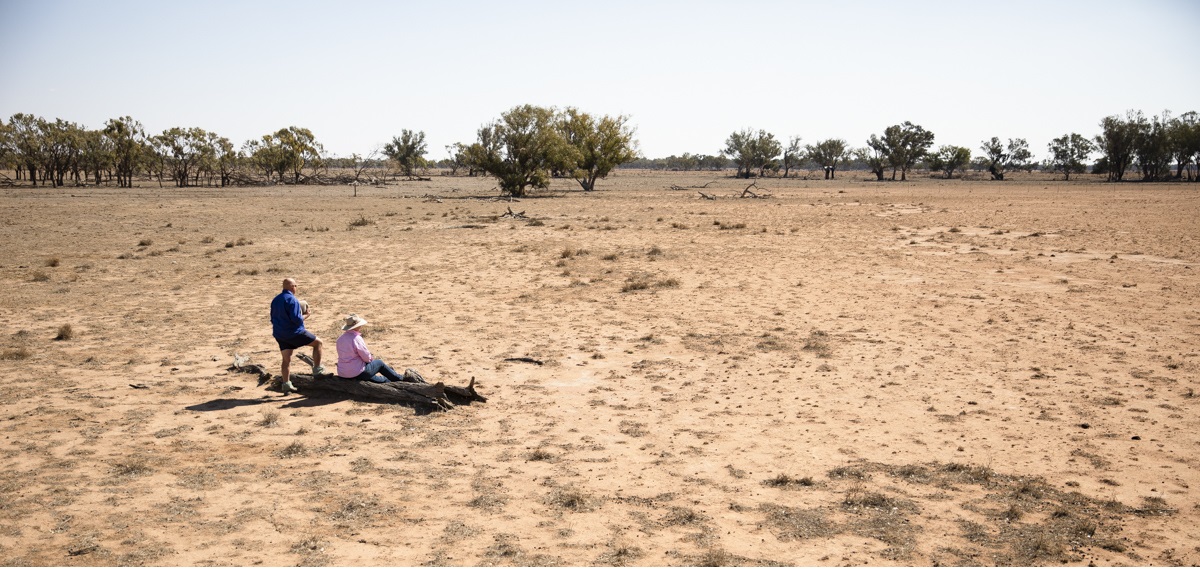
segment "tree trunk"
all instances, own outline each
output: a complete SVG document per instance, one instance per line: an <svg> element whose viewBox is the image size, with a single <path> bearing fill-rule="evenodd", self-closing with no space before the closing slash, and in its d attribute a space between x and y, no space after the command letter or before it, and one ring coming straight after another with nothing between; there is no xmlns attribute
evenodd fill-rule
<svg viewBox="0 0 1200 569"><path fill-rule="evenodd" d="M448 386L442 383L396 382L380 383L346 380L330 374L317 375L292 373L290 377L292 382L302 393L315 391L336 392L366 398L389 402L418 404L444 410L452 409L456 405L470 404L475 401L486 402L487 398L479 394L475 389L475 380L473 376L466 387ZM235 357L235 363L228 370L258 375L258 384L277 386L281 377L273 375L265 370L261 365L240 363L240 358Z"/></svg>

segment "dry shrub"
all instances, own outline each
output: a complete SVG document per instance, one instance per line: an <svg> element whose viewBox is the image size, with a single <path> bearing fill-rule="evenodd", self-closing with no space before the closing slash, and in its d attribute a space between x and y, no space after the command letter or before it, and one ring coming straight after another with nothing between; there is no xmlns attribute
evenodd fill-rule
<svg viewBox="0 0 1200 569"><path fill-rule="evenodd" d="M549 505L575 512L589 512L595 510L599 505L603 503L603 499L594 496L580 489L572 487L556 488L546 497L545 502Z"/></svg>
<svg viewBox="0 0 1200 569"><path fill-rule="evenodd" d="M818 358L826 359L832 357L832 351L829 342L829 336L826 332L819 330L813 330L810 334L802 348L805 351L814 352Z"/></svg>
<svg viewBox="0 0 1200 569"><path fill-rule="evenodd" d="M540 448L532 451L526 457L528 461L551 461L555 458L553 454L546 450Z"/></svg>
<svg viewBox="0 0 1200 569"><path fill-rule="evenodd" d="M795 478L786 474L780 474L775 477L762 482L763 485L779 488L786 488L799 486L804 487L811 487L815 486L815 482L812 478L807 476L799 478Z"/></svg>
<svg viewBox="0 0 1200 569"><path fill-rule="evenodd" d="M280 416L278 412L274 410L270 410L263 413L261 418L257 423L258 426L265 428L269 428L278 426Z"/></svg>
<svg viewBox="0 0 1200 569"><path fill-rule="evenodd" d="M636 565L636 561L646 554L641 548L628 544L612 545L609 549L597 557L593 564L599 566L603 566L618 567Z"/></svg>
<svg viewBox="0 0 1200 569"><path fill-rule="evenodd" d="M0 360L14 361L17 360L24 360L29 358L33 355L26 347L19 347L15 348L6 349L2 352L0 352Z"/></svg>
<svg viewBox="0 0 1200 569"><path fill-rule="evenodd" d="M301 441L296 441L291 443L273 454L278 458L289 458L302 457L308 455L309 451L305 445Z"/></svg>
<svg viewBox="0 0 1200 569"><path fill-rule="evenodd" d="M145 457L140 455L132 455L134 456L125 457L112 463L114 477L122 478L133 478L151 474L154 470L151 461Z"/></svg>
<svg viewBox="0 0 1200 569"><path fill-rule="evenodd" d="M818 508L810 509L802 509L770 504L766 504L759 508L766 516L766 522L780 541L789 541L825 537L836 535L838 531L837 525L828 520L822 510Z"/></svg>
<svg viewBox="0 0 1200 569"><path fill-rule="evenodd" d="M71 323L61 325L58 329L56 335L53 339L57 341L62 341L69 340L74 338L74 333Z"/></svg>
<svg viewBox="0 0 1200 569"><path fill-rule="evenodd" d="M61 262L60 258L56 257L52 257L45 261L45 266L53 268L59 266Z"/></svg>

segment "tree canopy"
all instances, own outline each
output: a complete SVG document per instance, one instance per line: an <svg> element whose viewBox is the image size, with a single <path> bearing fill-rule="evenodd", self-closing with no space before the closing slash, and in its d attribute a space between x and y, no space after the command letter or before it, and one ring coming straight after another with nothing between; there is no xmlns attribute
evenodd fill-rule
<svg viewBox="0 0 1200 569"><path fill-rule="evenodd" d="M834 179L839 164L848 159L850 152L845 140L833 138L821 141L814 145L806 145L806 152L810 161L819 166L824 170L825 179Z"/></svg>
<svg viewBox="0 0 1200 569"><path fill-rule="evenodd" d="M738 169L736 176L742 178L750 178L757 168L758 175L762 176L766 169L774 166L774 161L782 152L782 145L775 139L773 134L760 129L755 133L751 128L746 128L739 131L733 132L726 141L726 146L723 153L733 160Z"/></svg>
<svg viewBox="0 0 1200 569"><path fill-rule="evenodd" d="M503 113L499 119L480 128L477 141L469 146L465 151L468 164L498 179L501 191L515 197L525 196L527 188L542 189L549 185L552 169L565 162L563 157L566 145L554 123L554 109L522 104Z"/></svg>
<svg viewBox="0 0 1200 569"><path fill-rule="evenodd" d="M887 127L879 140L882 144L883 152L888 165L892 168L892 180L896 180L896 171L900 171L902 181L906 180L907 172L923 159L934 142L934 134L906 120L904 123Z"/></svg>
<svg viewBox="0 0 1200 569"><path fill-rule="evenodd" d="M638 156L632 127L628 125L629 118L625 116L595 118L574 108L567 108L558 119L557 125L566 147L561 154L563 161L561 167L575 179L585 191L593 191L597 179L604 179L618 165L634 160Z"/></svg>
<svg viewBox="0 0 1200 569"><path fill-rule="evenodd" d="M1086 171L1086 160L1093 151L1093 145L1088 139L1076 133L1070 133L1054 139L1048 146L1050 155L1049 164L1052 171L1062 171L1068 181L1071 173L1081 173Z"/></svg>
<svg viewBox="0 0 1200 569"><path fill-rule="evenodd" d="M427 149L424 131L415 132L403 128L400 136L394 137L392 141L384 146L383 152L387 157L396 162L404 176L412 177L416 168L424 166Z"/></svg>

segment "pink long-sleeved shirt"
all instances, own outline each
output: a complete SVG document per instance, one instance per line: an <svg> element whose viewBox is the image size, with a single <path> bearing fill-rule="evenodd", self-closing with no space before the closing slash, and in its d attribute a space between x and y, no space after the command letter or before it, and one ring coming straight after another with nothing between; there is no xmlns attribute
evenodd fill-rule
<svg viewBox="0 0 1200 569"><path fill-rule="evenodd" d="M363 372L367 363L371 362L373 358L358 330L350 330L345 332L338 338L336 345L338 356L337 375L344 378L354 378Z"/></svg>

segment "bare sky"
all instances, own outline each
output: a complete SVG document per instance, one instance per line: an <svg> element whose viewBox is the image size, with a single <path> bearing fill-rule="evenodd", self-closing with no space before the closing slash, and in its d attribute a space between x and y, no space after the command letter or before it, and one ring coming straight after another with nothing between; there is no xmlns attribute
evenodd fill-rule
<svg viewBox="0 0 1200 569"><path fill-rule="evenodd" d="M730 132L743 128L766 129L782 141L801 135L805 144L836 136L861 147L868 136L907 119L935 133L935 143L977 148L987 137L1026 138L1040 159L1050 139L1071 132L1094 136L1101 118L1134 109L1153 114L1200 109L1200 1L1186 0L842 2L568 1L260 1L0 0L0 118L23 112L98 128L109 118L131 115L152 135L171 127L202 127L238 143L293 125L311 129L330 155L366 154L407 128L426 132L430 158L445 157L445 144L474 142L477 129L514 105L573 106L594 114L629 114L645 157L720 152Z"/></svg>

